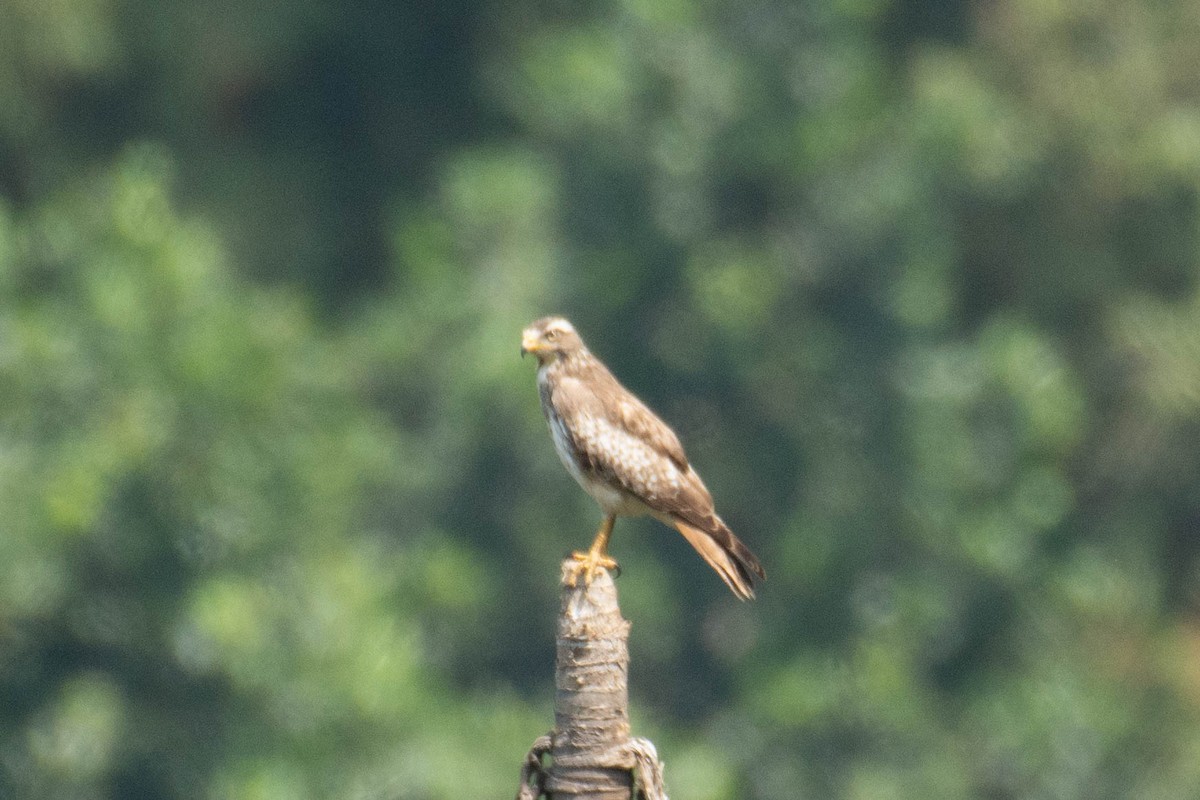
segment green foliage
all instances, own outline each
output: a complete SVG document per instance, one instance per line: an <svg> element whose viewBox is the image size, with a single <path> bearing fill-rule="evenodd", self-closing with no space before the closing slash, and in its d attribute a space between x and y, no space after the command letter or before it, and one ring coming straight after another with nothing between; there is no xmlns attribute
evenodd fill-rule
<svg viewBox="0 0 1200 800"><path fill-rule="evenodd" d="M520 327L545 312L566 311L621 377L676 425L726 518L762 556L770 577L757 604L738 606L682 541L652 522L620 522L614 543L632 635L635 728L656 740L678 797L1160 798L1189 796L1200 777L1200 549L1198 545L1200 397L1200 128L1194 3L1005 0L984 4L838 2L360 5L167 4L0 3L0 797L443 798L510 794L525 747L551 724L552 629L559 557L588 540L597 512L557 465L537 409L531 366L516 359Z"/></svg>

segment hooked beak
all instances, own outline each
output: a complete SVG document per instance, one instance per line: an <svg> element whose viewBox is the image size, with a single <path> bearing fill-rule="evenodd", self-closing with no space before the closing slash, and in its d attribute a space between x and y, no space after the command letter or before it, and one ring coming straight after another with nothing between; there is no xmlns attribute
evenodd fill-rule
<svg viewBox="0 0 1200 800"><path fill-rule="evenodd" d="M521 348L521 356L523 357L527 354L532 353L536 354L541 347L537 335L530 332L523 332Z"/></svg>

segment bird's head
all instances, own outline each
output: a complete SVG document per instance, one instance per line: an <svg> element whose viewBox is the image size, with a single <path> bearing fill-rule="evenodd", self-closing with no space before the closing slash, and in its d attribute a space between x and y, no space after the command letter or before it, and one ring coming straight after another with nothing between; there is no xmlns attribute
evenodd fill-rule
<svg viewBox="0 0 1200 800"><path fill-rule="evenodd" d="M584 346L580 337L570 322L563 317L549 316L535 321L525 328L522 334L521 354L532 353L538 360L540 364L548 364L583 350Z"/></svg>

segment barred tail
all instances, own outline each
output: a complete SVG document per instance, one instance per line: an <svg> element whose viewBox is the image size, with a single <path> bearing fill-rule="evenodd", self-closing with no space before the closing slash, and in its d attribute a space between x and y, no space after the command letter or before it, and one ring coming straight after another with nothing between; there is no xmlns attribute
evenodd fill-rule
<svg viewBox="0 0 1200 800"><path fill-rule="evenodd" d="M703 530L674 517L672 523L694 548L717 573L739 599L746 600L755 598L754 583L756 579L765 579L765 571L755 555L718 518L712 531Z"/></svg>

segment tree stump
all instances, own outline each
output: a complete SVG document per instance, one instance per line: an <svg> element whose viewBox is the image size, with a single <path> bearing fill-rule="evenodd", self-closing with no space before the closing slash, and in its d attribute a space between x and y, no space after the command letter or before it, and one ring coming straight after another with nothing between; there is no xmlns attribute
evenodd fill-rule
<svg viewBox="0 0 1200 800"><path fill-rule="evenodd" d="M661 777L662 766L650 741L631 738L628 711L628 636L631 624L620 615L615 585L607 571L601 571L589 585L570 586L566 578L570 560L563 563L562 598L556 637L555 727L548 736L540 737L526 757L518 800L546 797L552 800L666 800ZM549 768L542 764L545 754L552 758Z"/></svg>

